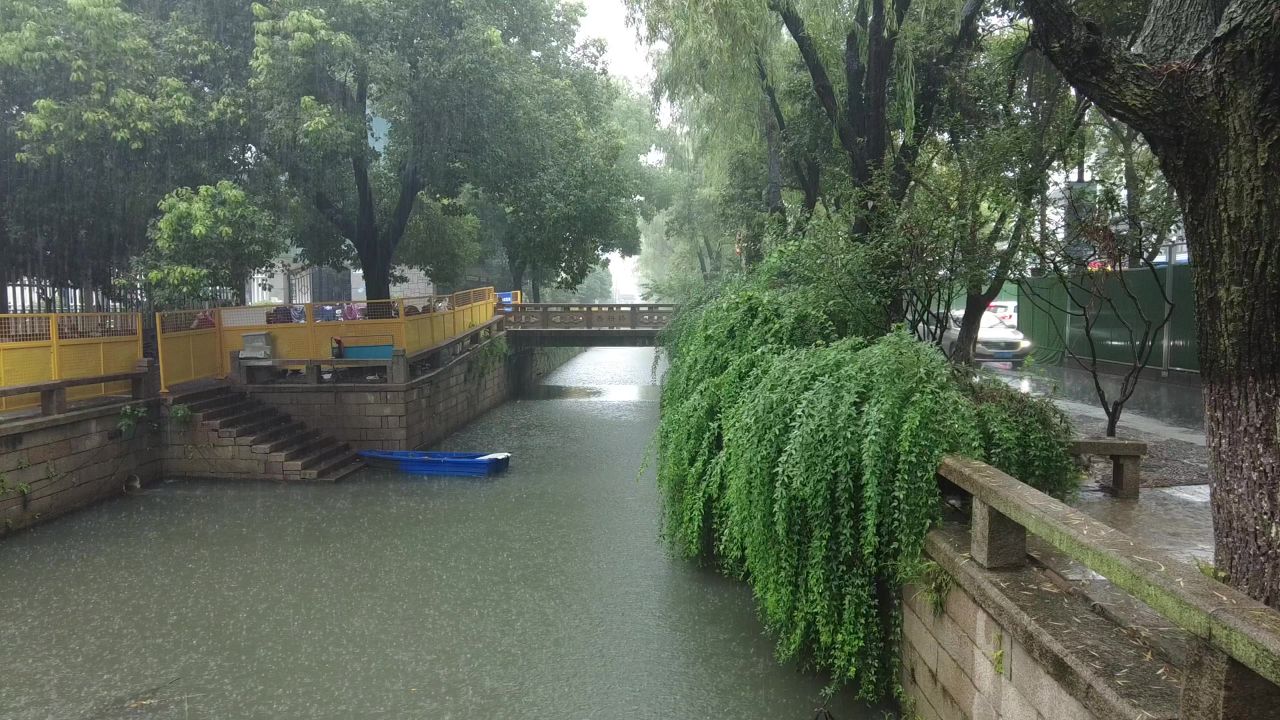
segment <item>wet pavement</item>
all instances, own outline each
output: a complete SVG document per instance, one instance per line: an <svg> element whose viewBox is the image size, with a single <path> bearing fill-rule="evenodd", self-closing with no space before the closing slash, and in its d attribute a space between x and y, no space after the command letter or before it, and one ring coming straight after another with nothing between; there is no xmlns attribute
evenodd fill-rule
<svg viewBox="0 0 1280 720"><path fill-rule="evenodd" d="M1183 440L1198 437L1203 445L1203 401L1198 379L1184 377L1176 381L1158 378L1158 373L1151 371L1140 380L1133 395L1126 403L1121 415L1121 425L1140 430L1152 429ZM1018 372L991 365L991 370L1011 385L1039 395L1049 395L1070 411L1104 420L1092 374L1077 368L1058 366L1037 366ZM1103 374L1098 378L1111 399L1118 388L1121 377Z"/></svg>
<svg viewBox="0 0 1280 720"><path fill-rule="evenodd" d="M1210 505L1209 469L1203 429L1202 399L1199 386L1180 382L1163 382L1156 378L1143 378L1122 414L1118 435L1147 442L1152 452L1143 462L1143 477L1165 487L1150 487L1145 483L1138 500L1122 500L1111 497L1092 482L1085 485L1074 505L1087 514L1174 558L1189 562L1213 560L1213 529ZM1020 373L995 369L996 376L1025 392L1052 397L1057 405L1071 417L1080 436L1101 436L1105 430L1105 415L1099 407L1091 375L1080 370L1060 367L1039 367ZM1105 385L1113 390L1118 378L1103 377ZM1102 468L1109 472L1109 461Z"/></svg>
<svg viewBox="0 0 1280 720"><path fill-rule="evenodd" d="M1192 563L1199 561L1211 562L1213 558L1213 531L1209 503L1209 485L1160 488L1143 488L1139 500L1122 500L1113 498L1100 491L1083 491L1074 505L1088 515L1173 558Z"/></svg>

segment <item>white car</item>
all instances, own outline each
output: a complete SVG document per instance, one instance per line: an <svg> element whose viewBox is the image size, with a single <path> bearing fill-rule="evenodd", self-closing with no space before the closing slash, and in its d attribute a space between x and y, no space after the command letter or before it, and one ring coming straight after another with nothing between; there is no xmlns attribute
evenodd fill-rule
<svg viewBox="0 0 1280 720"><path fill-rule="evenodd" d="M1032 342L1026 339L1022 333L1002 320L995 313L987 311L981 318L973 360L980 362L1010 362L1013 368L1020 368L1032 349ZM949 357L953 352L958 339L959 327L963 317L963 311L952 312L952 325L944 334L941 345Z"/></svg>
<svg viewBox="0 0 1280 720"><path fill-rule="evenodd" d="M998 300L989 304L987 311L997 316L1007 327L1016 328L1018 323L1018 302L1015 300Z"/></svg>

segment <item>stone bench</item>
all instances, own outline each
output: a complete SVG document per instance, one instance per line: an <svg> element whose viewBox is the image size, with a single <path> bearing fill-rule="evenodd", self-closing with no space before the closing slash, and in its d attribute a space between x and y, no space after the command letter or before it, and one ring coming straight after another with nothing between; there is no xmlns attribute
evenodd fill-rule
<svg viewBox="0 0 1280 720"><path fill-rule="evenodd" d="M1070 453L1075 457L1098 456L1110 457L1112 464L1112 477L1111 484L1105 488L1117 498L1128 499L1135 499L1139 497L1140 485L1140 469L1141 459L1149 452L1146 442L1125 440L1114 438L1093 438L1073 441L1070 446Z"/></svg>
<svg viewBox="0 0 1280 720"><path fill-rule="evenodd" d="M67 396L66 392L68 388L127 381L131 383L131 398L137 400L154 396L157 389L154 382L149 382L154 372L153 360L143 359L137 363L137 369L131 372L49 381L37 383L0 387L0 398L39 394L41 402L41 415L46 416L61 414L67 412Z"/></svg>

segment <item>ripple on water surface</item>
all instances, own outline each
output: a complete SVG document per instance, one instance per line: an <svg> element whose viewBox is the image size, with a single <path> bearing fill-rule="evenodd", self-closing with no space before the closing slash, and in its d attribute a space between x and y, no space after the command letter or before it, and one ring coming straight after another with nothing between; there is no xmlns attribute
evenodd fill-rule
<svg viewBox="0 0 1280 720"><path fill-rule="evenodd" d="M5 541L0 569L0 645L5 660L0 691L0 718L145 718L533 718L542 719L633 718L809 720L823 681L775 664L746 587L668 556L659 542L658 501L651 474L638 477L658 417L656 402L596 400L525 400L506 404L448 440L444 448L512 451L513 468L498 479L424 479L367 471L337 486L298 487L232 483L167 483L136 496L108 502ZM579 356L550 379L557 384L649 384L652 350L596 351ZM873 716L843 700L832 705L839 720Z"/></svg>

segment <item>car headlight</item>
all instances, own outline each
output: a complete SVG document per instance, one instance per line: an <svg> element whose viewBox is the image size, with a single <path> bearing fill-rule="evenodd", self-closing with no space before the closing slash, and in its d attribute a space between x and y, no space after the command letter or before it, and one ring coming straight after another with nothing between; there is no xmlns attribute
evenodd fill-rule
<svg viewBox="0 0 1280 720"><path fill-rule="evenodd" d="M1020 343L1020 349L1029 349L1032 345L1032 341L1024 339Z"/></svg>

